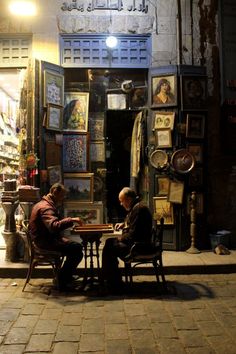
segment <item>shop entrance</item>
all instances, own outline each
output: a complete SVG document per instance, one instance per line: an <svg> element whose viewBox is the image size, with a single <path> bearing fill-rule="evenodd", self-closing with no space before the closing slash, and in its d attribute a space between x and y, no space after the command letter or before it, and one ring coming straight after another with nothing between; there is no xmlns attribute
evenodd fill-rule
<svg viewBox="0 0 236 354"><path fill-rule="evenodd" d="M120 111L113 110L107 111L106 122L106 136L107 144L106 161L107 175L106 180L107 202L107 212L108 222L115 223L123 220L124 216L126 213L119 203L118 198L119 191L124 187L130 185L130 162L131 140L132 133L135 115L134 112L128 111Z"/></svg>

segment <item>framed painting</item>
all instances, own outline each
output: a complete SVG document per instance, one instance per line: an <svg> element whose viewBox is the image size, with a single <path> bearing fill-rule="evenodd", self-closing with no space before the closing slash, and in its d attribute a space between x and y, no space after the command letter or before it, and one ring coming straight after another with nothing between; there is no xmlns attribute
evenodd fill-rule
<svg viewBox="0 0 236 354"><path fill-rule="evenodd" d="M103 141L94 141L90 143L90 159L91 163L93 161L99 162L97 161L104 162L105 162L105 142Z"/></svg>
<svg viewBox="0 0 236 354"><path fill-rule="evenodd" d="M63 134L63 172L87 172L89 169L89 158L88 153L89 149L88 134L84 133L72 134Z"/></svg>
<svg viewBox="0 0 236 354"><path fill-rule="evenodd" d="M195 110L197 109L202 110L207 108L207 80L206 76L182 76L181 79L181 96L182 110L191 110L191 109Z"/></svg>
<svg viewBox="0 0 236 354"><path fill-rule="evenodd" d="M156 147L159 148L167 148L172 147L172 141L171 130L169 129L157 129L159 130L155 130L155 135Z"/></svg>
<svg viewBox="0 0 236 354"><path fill-rule="evenodd" d="M188 143L187 145L187 149L194 157L196 163L202 163L203 161L203 145L201 144Z"/></svg>
<svg viewBox="0 0 236 354"><path fill-rule="evenodd" d="M151 79L151 87L152 91L151 95L152 97L151 106L154 107L159 107L176 106L177 104L177 77L176 75L172 75L168 74L170 75L153 76Z"/></svg>
<svg viewBox="0 0 236 354"><path fill-rule="evenodd" d="M205 117L204 115L194 114L187 114L186 129L186 137L189 138L197 138L202 139L204 138L205 122Z"/></svg>
<svg viewBox="0 0 236 354"><path fill-rule="evenodd" d="M63 130L67 131L84 132L88 132L88 121L89 99L89 92L65 92L65 106L63 114Z"/></svg>
<svg viewBox="0 0 236 354"><path fill-rule="evenodd" d="M47 168L48 176L48 181L50 185L51 186L56 183L62 183L62 176L61 165L53 165L55 166L50 166Z"/></svg>
<svg viewBox="0 0 236 354"><path fill-rule="evenodd" d="M169 202L178 204L182 204L183 202L184 187L184 183L182 182L170 181L168 194L167 199Z"/></svg>
<svg viewBox="0 0 236 354"><path fill-rule="evenodd" d="M154 217L158 224L159 222L160 224L160 220L163 216L164 220L164 224L167 225L173 225L174 223L173 204L168 201L167 202L167 197L153 197L154 209Z"/></svg>
<svg viewBox="0 0 236 354"><path fill-rule="evenodd" d="M88 202L92 203L93 201L94 178L94 173L65 173L64 176L64 185L67 190L66 199L67 200L81 202Z"/></svg>
<svg viewBox="0 0 236 354"><path fill-rule="evenodd" d="M101 203L87 203L69 202L65 202L64 205L64 216L67 217L80 217L84 224L102 224L103 222L103 204Z"/></svg>
<svg viewBox="0 0 236 354"><path fill-rule="evenodd" d="M174 126L175 114L175 112L160 112L154 111L153 114L153 128L154 130L159 129L169 129L173 130Z"/></svg>
<svg viewBox="0 0 236 354"><path fill-rule="evenodd" d="M108 93L107 96L107 109L112 110L119 110L126 109L127 105L126 98L126 94L120 94Z"/></svg>
<svg viewBox="0 0 236 354"><path fill-rule="evenodd" d="M47 119L46 128L49 130L61 131L62 129L62 116L63 108L64 107L49 103L47 105Z"/></svg>
<svg viewBox="0 0 236 354"><path fill-rule="evenodd" d="M93 117L89 118L89 125L90 139L91 141L102 140L104 139L104 119L97 119Z"/></svg>
<svg viewBox="0 0 236 354"><path fill-rule="evenodd" d="M170 179L168 177L156 174L154 178L155 180L154 191L155 189L155 195L161 195L166 196L168 194L169 188Z"/></svg>
<svg viewBox="0 0 236 354"><path fill-rule="evenodd" d="M44 70L44 105L46 108L47 104L53 104L57 105L64 106L64 76L58 73L51 71L47 70Z"/></svg>

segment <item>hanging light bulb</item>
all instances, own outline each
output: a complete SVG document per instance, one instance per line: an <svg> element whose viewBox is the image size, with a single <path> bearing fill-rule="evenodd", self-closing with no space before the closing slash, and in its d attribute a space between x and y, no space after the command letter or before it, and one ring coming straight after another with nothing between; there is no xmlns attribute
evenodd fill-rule
<svg viewBox="0 0 236 354"><path fill-rule="evenodd" d="M26 0L22 1L20 0L10 1L9 8L10 12L14 15L25 16L32 16L36 15L36 6L33 0Z"/></svg>
<svg viewBox="0 0 236 354"><path fill-rule="evenodd" d="M106 43L107 47L112 48L116 47L118 42L117 38L114 36L108 36L106 39Z"/></svg>

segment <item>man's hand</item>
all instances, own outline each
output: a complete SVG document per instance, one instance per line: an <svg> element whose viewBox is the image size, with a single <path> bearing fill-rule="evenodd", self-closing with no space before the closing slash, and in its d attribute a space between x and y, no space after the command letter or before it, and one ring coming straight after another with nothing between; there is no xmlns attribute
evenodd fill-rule
<svg viewBox="0 0 236 354"><path fill-rule="evenodd" d="M84 224L83 223L82 220L78 217L74 217L76 218L72 218L72 221L80 225L80 226Z"/></svg>
<svg viewBox="0 0 236 354"><path fill-rule="evenodd" d="M124 227L124 223L119 223L115 224L114 228L116 232L117 231L122 230Z"/></svg>

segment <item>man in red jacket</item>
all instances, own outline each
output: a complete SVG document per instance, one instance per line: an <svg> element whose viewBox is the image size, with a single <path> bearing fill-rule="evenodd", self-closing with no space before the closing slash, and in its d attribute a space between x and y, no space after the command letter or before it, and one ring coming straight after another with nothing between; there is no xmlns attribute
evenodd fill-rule
<svg viewBox="0 0 236 354"><path fill-rule="evenodd" d="M76 273L76 269L83 257L82 246L80 243L72 241L64 237L62 232L66 229L73 226L74 223L82 224L81 219L78 217L73 218L69 217L65 218L60 218L59 213L57 208L62 204L66 194L66 189L62 184L56 183L50 188L50 192L45 196L33 207L29 223L29 228L32 240L37 247L48 250L60 251L66 258L59 274L59 290L64 291L72 290L70 285L73 279L73 275Z"/></svg>

